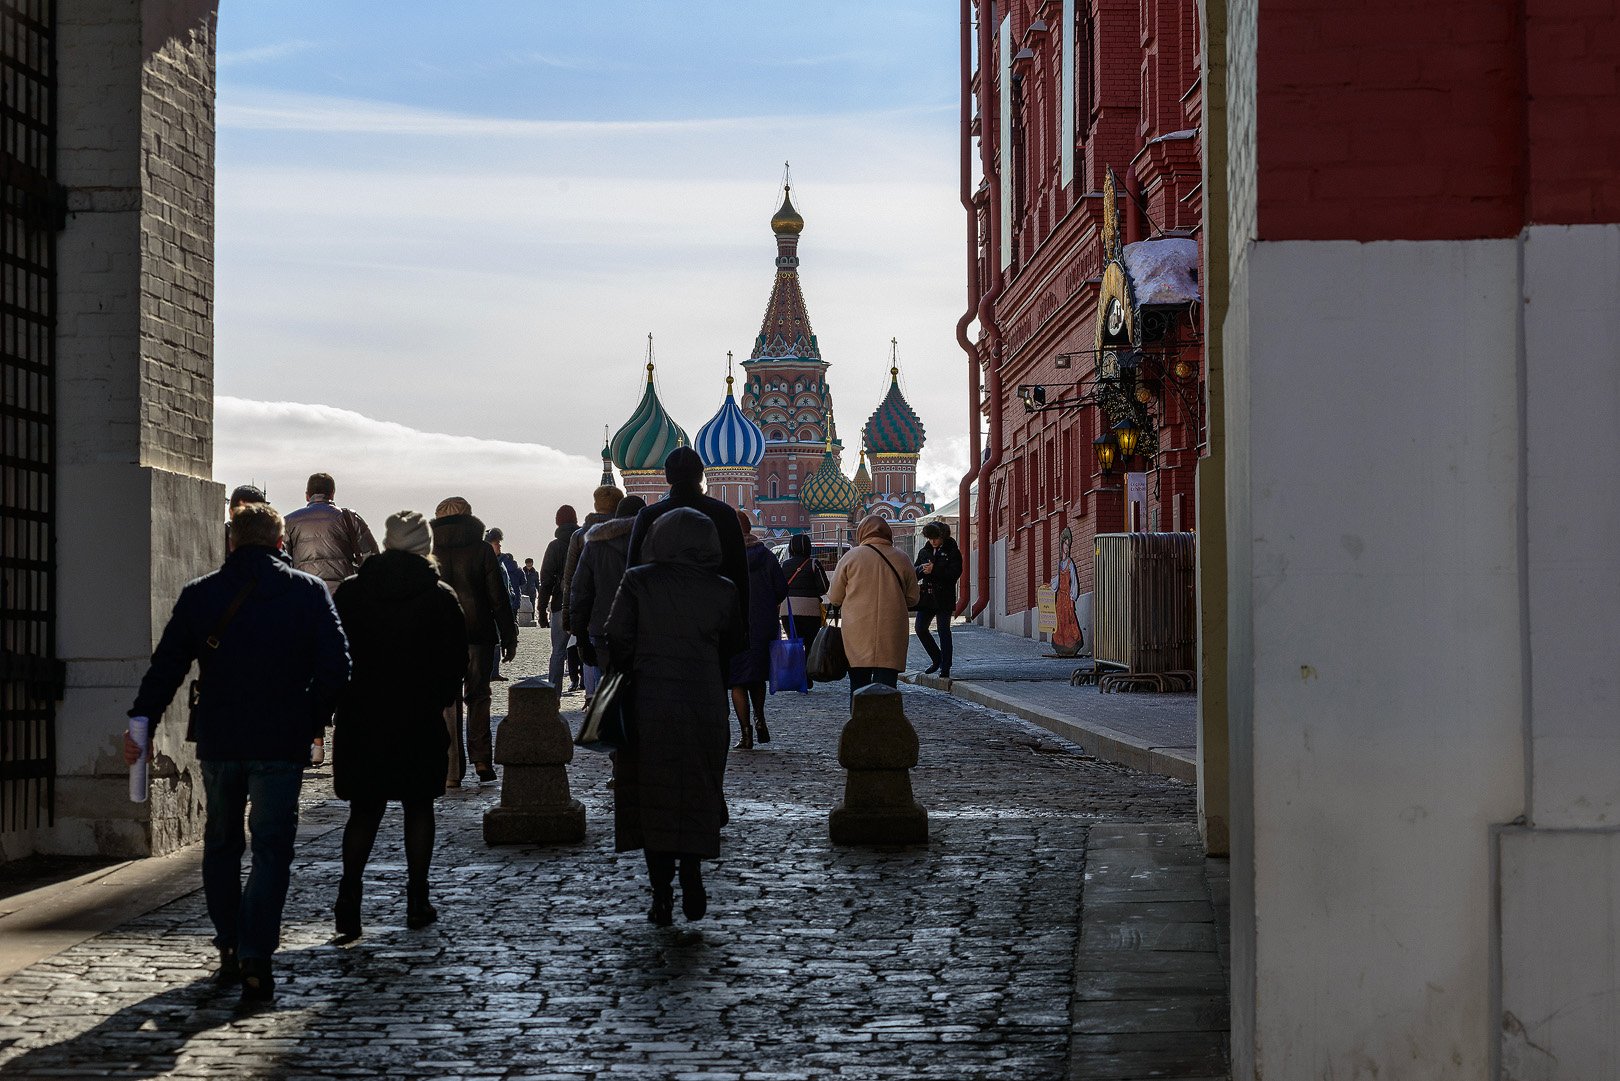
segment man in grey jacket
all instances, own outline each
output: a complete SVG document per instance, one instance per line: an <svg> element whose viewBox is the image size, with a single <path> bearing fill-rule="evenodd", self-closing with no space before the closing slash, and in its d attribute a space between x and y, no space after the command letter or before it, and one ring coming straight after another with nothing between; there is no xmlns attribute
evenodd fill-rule
<svg viewBox="0 0 1620 1081"><path fill-rule="evenodd" d="M376 542L365 521L353 510L338 507L335 503L335 481L330 474L316 473L310 476L306 488L307 506L285 516L286 551L296 569L320 578L332 593L346 577L355 573L365 559L379 551Z"/></svg>

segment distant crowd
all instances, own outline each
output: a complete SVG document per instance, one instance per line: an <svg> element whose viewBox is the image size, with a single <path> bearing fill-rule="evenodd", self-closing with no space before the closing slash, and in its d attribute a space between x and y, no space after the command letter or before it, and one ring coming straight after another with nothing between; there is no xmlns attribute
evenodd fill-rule
<svg viewBox="0 0 1620 1081"><path fill-rule="evenodd" d="M818 553L807 536L794 534L780 560L757 534L750 514L703 494L703 462L684 446L666 459L667 495L650 504L609 484L596 488L583 523L566 504L538 567L503 551L503 530L487 528L461 496L442 499L430 520L408 509L387 517L381 548L361 515L337 503L334 477L318 472L308 479L304 506L283 516L251 485L231 492L225 565L182 589L128 715L156 727L191 672L186 738L195 742L206 795L203 886L220 956L219 982L239 985L243 1002L266 1002L275 994L272 968L288 886L303 771L324 760L327 729L332 727L334 792L351 808L343 837L343 871L333 909L338 943L361 937L364 871L389 801L403 806L407 926L420 929L438 919L428 891L437 797L468 782L494 783L490 685L517 656L520 615L550 632L546 679L564 695L582 694L586 710L613 673L636 738L613 753L615 850L643 852L652 896L647 918L658 927L672 923L677 872L685 918L702 919L708 907L701 862L719 855L721 829L729 817L722 788L728 752L770 743L766 689L812 690L801 662L831 625L851 692L872 683L895 686L906 663L909 616L936 672L949 678L960 553L943 522L929 522L914 562L894 547L890 524L874 515L859 522L848 550ZM155 753L125 732L126 761ZM251 828L252 865L243 883L244 817ZM782 658L797 655L801 665L784 688Z"/></svg>

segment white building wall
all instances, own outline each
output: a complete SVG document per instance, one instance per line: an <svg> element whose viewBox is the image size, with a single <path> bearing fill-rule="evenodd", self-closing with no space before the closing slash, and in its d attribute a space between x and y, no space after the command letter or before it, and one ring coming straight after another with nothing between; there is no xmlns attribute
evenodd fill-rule
<svg viewBox="0 0 1620 1081"><path fill-rule="evenodd" d="M1519 245L1509 240L1447 243L1250 243L1236 270L1227 339L1233 792L1234 1063L1237 1078L1401 1077L1474 1081L1488 1076L1496 1026L1491 1007L1493 971L1493 829L1524 811L1525 644L1521 616Z"/></svg>

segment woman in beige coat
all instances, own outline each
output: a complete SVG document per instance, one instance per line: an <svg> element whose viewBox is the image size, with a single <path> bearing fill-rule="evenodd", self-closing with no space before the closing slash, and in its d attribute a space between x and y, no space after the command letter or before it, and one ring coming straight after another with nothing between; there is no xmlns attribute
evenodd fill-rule
<svg viewBox="0 0 1620 1081"><path fill-rule="evenodd" d="M892 546L892 533L888 524L878 516L867 516L858 526L855 546L837 563L829 588L828 602L838 607L843 618L843 640L848 660L851 693L872 682L896 687L898 674L906 665L910 625L907 611L919 601L919 585L912 563Z"/></svg>

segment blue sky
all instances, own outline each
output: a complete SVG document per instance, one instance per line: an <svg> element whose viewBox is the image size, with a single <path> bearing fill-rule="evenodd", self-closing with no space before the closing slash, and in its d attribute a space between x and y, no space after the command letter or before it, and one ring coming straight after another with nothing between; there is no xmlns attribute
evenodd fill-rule
<svg viewBox="0 0 1620 1081"><path fill-rule="evenodd" d="M315 468L339 474L340 496L374 519L404 504L428 510L460 476L479 513L537 552L557 501L586 502L604 423L617 427L635 407L646 333L656 335L661 396L678 421L694 432L719 405L727 349L747 355L769 291L775 247L768 228L785 159L792 159L796 202L808 221L801 249L805 293L849 432L879 401L886 383L888 338L899 337L904 386L931 433L924 475L938 487L963 466L963 361L952 335L963 305L963 220L956 198L956 8L934 2L836 3L314 3L235 0L220 11L216 350L220 480L264 479L285 504Z"/></svg>

